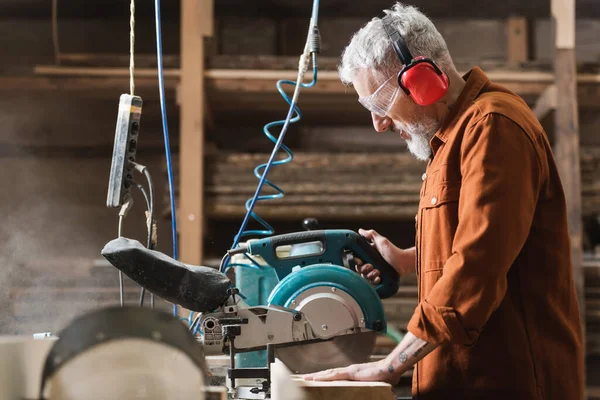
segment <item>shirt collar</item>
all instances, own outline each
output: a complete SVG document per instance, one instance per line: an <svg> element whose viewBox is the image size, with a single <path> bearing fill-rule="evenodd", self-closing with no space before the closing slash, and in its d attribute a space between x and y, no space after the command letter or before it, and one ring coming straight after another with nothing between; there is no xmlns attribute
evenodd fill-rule
<svg viewBox="0 0 600 400"><path fill-rule="evenodd" d="M487 75L478 67L474 67L464 75L465 85L459 96L454 104L449 106L450 110L444 121L434 136L440 140L445 143L452 130L450 127L452 123L471 103L480 93L481 91L489 82Z"/></svg>

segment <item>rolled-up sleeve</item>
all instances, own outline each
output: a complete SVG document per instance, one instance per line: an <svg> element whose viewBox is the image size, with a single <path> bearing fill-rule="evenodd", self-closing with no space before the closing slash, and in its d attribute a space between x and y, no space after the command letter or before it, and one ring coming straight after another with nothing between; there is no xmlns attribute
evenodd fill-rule
<svg viewBox="0 0 600 400"><path fill-rule="evenodd" d="M507 273L526 242L535 212L542 175L540 157L531 139L521 127L507 117L497 114L489 114L474 122L465 132L461 146L461 183L458 207L458 222L452 245L451 255L444 264L442 275L418 305L407 329L416 336L431 343L442 344L448 342L467 345L474 345L483 326L505 297L507 285Z"/></svg>

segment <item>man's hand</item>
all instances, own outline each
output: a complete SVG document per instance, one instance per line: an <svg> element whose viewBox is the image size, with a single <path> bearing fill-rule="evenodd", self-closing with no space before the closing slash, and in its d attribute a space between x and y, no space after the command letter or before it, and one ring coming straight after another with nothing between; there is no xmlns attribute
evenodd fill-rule
<svg viewBox="0 0 600 400"><path fill-rule="evenodd" d="M327 381L340 380L363 381L373 381L386 382L392 384L397 383L404 372L405 372L425 356L438 347L438 345L426 342L418 338L408 331L407 333L398 345L385 359L375 362L360 364L356 364L343 368L338 368L304 375L304 380Z"/></svg>
<svg viewBox="0 0 600 400"><path fill-rule="evenodd" d="M392 384L398 383L399 375L389 372L388 368L385 364L386 359L380 361L362 364L356 364L343 368L339 368L327 370L311 374L304 375L304 380L327 381L341 380L358 381L371 381L386 382Z"/></svg>
<svg viewBox="0 0 600 400"><path fill-rule="evenodd" d="M405 275L415 270L415 255L414 248L404 250L399 248L386 238L378 233L374 230L367 230L359 229L359 233L372 242L372 244L387 262L394 267L400 276ZM380 283L380 272L374 268L372 264L363 264L362 260L357 259L357 271L367 278L370 281L375 284Z"/></svg>

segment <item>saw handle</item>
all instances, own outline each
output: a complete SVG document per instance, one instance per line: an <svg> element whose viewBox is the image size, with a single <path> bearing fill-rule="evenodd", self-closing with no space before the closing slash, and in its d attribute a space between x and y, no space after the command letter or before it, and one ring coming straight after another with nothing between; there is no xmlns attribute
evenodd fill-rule
<svg viewBox="0 0 600 400"><path fill-rule="evenodd" d="M367 255L364 259L359 253L358 256L364 263L372 264L374 269L380 271L381 283L375 288L382 299L395 295L399 288L400 282L399 274L395 268L387 262L370 241L360 234L356 234L356 242L359 248Z"/></svg>
<svg viewBox="0 0 600 400"><path fill-rule="evenodd" d="M270 238L271 245L275 248L282 246L292 245L297 244L303 244L309 242L314 242L318 241L322 243L323 247L323 252L325 247L326 241L326 236L324 231L318 230L313 231L304 231L285 234L274 236Z"/></svg>

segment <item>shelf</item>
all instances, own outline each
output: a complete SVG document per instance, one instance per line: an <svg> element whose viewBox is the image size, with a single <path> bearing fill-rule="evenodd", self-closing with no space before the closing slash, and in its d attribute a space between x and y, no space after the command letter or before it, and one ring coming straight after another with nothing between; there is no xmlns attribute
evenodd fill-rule
<svg viewBox="0 0 600 400"><path fill-rule="evenodd" d="M267 178L286 192L284 198L262 201L256 204L255 212L267 220L292 220L301 219L309 215L321 220L333 219L413 221L418 208L419 194L424 164L405 151L380 153L329 153L295 152L293 161L288 164L272 168ZM254 168L267 160L268 154L217 152L205 154L205 184L204 188L205 212L208 217L219 219L243 218L246 212L245 203L254 195L258 180L253 174ZM593 215L600 206L600 173L597 166L600 162L600 147L581 148L582 210L585 216ZM178 155L173 156L175 183L178 188ZM277 193L268 186L264 186L261 195ZM170 209L163 209L163 216L169 217ZM169 199L165 198L162 204L169 204ZM179 198L178 189L174 194Z"/></svg>
<svg viewBox="0 0 600 400"><path fill-rule="evenodd" d="M259 112L262 121L273 116L278 118L287 107L274 85L279 79L297 80L297 72L290 69L269 70L265 69L212 69L205 70L207 102L217 121L219 113L225 113L224 119L230 119L229 114L246 111L248 118ZM97 97L109 96L114 97L114 91L126 92L129 87L129 69L122 67L83 67L46 65L35 67L33 76L0 76L0 90L58 90L84 92L92 90ZM350 123L364 121L366 114L358 114L362 109L357 102L355 90L341 84L336 70L319 70L317 85L301 91L301 108L317 120L330 118L333 122L340 121L339 114L349 118ZM525 67L517 69L497 65L484 69L491 80L503 85L520 95L532 104L554 80L553 72ZM579 73L577 77L580 107L599 107L598 97L600 93L600 73ZM136 91L142 96L148 98L158 98L157 70L153 68L137 68L135 72ZM180 68L164 68L165 88L169 91L176 90L180 79ZM293 85L283 85L290 97L293 90ZM222 60L216 64L236 65ZM307 73L305 80L311 79L313 74ZM332 63L330 59L326 64L331 68ZM287 65L291 62L287 60L283 64Z"/></svg>

